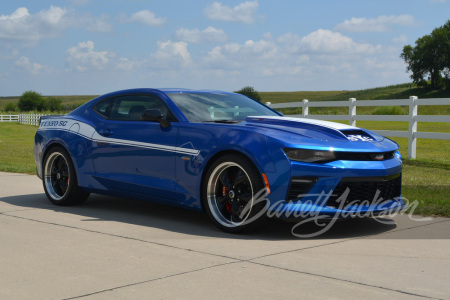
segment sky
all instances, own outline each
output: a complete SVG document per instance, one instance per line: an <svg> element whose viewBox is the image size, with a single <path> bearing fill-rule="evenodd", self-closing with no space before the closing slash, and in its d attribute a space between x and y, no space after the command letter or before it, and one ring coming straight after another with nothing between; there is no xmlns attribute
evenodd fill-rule
<svg viewBox="0 0 450 300"><path fill-rule="evenodd" d="M185 88L233 91L249 85L260 91L315 91L363 89L410 82L405 63L400 57L403 46L414 43L420 37L443 25L450 17L450 0L392 0L356 1L319 0L315 1L287 0L220 0L166 0L162 1L130 0L17 0L2 2L0 6L0 96L17 96L28 90L33 90L45 95L97 95L122 89L143 87L154 88Z"/></svg>

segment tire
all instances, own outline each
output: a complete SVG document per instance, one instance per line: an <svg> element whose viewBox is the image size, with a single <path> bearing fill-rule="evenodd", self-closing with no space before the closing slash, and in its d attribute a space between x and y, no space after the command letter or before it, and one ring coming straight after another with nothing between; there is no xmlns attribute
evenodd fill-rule
<svg viewBox="0 0 450 300"><path fill-rule="evenodd" d="M80 204L86 201L90 194L80 189L78 185L75 169L69 154L65 149L59 146L56 146L49 151L44 158L43 169L43 185L47 198L54 204L63 206Z"/></svg>
<svg viewBox="0 0 450 300"><path fill-rule="evenodd" d="M223 231L231 233L235 233L260 229L267 222L266 209L267 204L265 187L260 173L250 160L243 156L235 154L227 154L215 160L209 168L204 178L202 196L202 203L204 208L214 224Z"/></svg>

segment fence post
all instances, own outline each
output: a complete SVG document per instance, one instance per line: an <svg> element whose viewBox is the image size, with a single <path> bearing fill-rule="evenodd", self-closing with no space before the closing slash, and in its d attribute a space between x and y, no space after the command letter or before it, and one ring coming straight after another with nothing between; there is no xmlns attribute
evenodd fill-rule
<svg viewBox="0 0 450 300"><path fill-rule="evenodd" d="M303 118L307 118L307 117L309 113L308 101L309 102L307 99L303 99L302 102L302 116Z"/></svg>
<svg viewBox="0 0 450 300"><path fill-rule="evenodd" d="M349 101L349 125L352 126L356 126L356 122L355 118L356 114L356 106L355 101L356 103L356 98L350 98Z"/></svg>
<svg viewBox="0 0 450 300"><path fill-rule="evenodd" d="M416 96L410 96L409 113L409 127L408 148L408 159L415 159L416 157L416 138L415 134L417 131L417 111L418 113L417 105L417 101L418 97Z"/></svg>

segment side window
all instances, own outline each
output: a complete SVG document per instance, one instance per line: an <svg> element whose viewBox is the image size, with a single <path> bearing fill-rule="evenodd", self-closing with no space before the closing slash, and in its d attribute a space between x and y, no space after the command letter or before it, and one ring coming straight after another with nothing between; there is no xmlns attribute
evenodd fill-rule
<svg viewBox="0 0 450 300"><path fill-rule="evenodd" d="M104 100L98 103L93 109L96 112L103 117L109 119L114 105L114 98L112 98L110 99Z"/></svg>
<svg viewBox="0 0 450 300"><path fill-rule="evenodd" d="M109 99L99 102L94 108L95 112L108 119L115 120L136 121L140 121L142 113L147 109L159 109L167 121L175 121L175 119L161 99L153 95L129 95L127 96L122 96Z"/></svg>

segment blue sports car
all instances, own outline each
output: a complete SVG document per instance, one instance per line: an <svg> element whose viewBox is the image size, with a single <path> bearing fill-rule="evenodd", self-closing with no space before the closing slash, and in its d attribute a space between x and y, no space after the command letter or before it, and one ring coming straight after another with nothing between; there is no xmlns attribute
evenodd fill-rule
<svg viewBox="0 0 450 300"><path fill-rule="evenodd" d="M206 212L214 224L224 231L235 232L260 227L268 218L297 219L315 217L335 219L359 216L372 216L401 209L404 205L401 196L401 180L402 162L396 143L371 131L338 123L298 118L289 118L261 103L243 95L220 91L177 89L130 89L111 93L95 98L66 115L42 117L35 138L34 152L38 176L42 179L45 192L50 201L58 205L80 204L88 198L91 192L147 200Z"/></svg>

